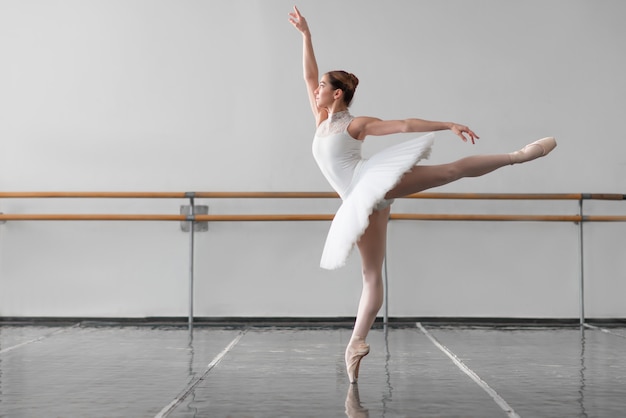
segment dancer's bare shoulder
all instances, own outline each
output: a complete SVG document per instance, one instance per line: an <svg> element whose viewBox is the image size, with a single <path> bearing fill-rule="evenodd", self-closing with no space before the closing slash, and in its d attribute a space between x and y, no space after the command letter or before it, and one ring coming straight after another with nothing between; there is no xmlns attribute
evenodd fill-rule
<svg viewBox="0 0 626 418"><path fill-rule="evenodd" d="M383 120L379 118L366 116L359 116L354 119L350 125L349 130L350 135L357 139L362 140L369 136L380 136L404 132L405 126L405 121L401 120Z"/></svg>

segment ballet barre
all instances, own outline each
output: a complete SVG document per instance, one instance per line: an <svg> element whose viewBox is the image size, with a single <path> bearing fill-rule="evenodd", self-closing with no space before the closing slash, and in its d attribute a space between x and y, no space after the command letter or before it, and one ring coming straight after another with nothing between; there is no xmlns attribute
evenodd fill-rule
<svg viewBox="0 0 626 418"><path fill-rule="evenodd" d="M336 199L340 196L333 192L117 192L105 191L69 192L55 191L33 192L13 191L15 192L0 192L0 199L26 199L35 198L76 199L187 199L190 203L190 214L60 214L0 213L0 224L9 221L171 221L186 222L190 223L189 294L189 308L188 323L191 330L193 322L194 244L194 223L199 222L262 222L307 221L331 221L335 214L194 214L194 199ZM475 214L390 213L390 220L404 221L483 221L540 222L571 222L579 225L579 265L580 269L579 286L579 303L580 325L585 325L583 224L589 222L626 222L626 215L584 215L582 203L586 200L609 200L613 201L626 200L626 194L597 193L448 193L422 192L403 197L408 199L477 200L563 200L578 201L579 211L576 215ZM383 273L385 289L387 289L386 260ZM385 291L384 320L387 324L387 304Z"/></svg>
<svg viewBox="0 0 626 418"><path fill-rule="evenodd" d="M35 192L13 191L15 192L0 192L0 198L102 198L169 199L173 198L178 199L200 198L211 199L232 199L239 198L262 199L296 198L303 199L338 198L337 193L333 192L208 192L116 192L106 191L96 192L92 191L84 192L43 191ZM457 193L421 192L402 197L412 199L440 199L489 200L626 200L626 194L592 193Z"/></svg>
<svg viewBox="0 0 626 418"><path fill-rule="evenodd" d="M203 215L135 214L4 214L0 215L0 221L164 221L193 222L270 222L293 221L331 221L335 215L331 214L246 214L229 215L227 214ZM533 222L621 222L626 221L626 215L527 215L523 214L501 215L471 214L436 214L414 213L391 213L389 219L393 220L455 221L511 221L520 222L524 221Z"/></svg>

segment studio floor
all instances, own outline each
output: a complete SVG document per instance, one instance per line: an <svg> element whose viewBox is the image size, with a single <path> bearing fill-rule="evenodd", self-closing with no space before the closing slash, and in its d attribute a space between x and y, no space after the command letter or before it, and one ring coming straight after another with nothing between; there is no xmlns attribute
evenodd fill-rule
<svg viewBox="0 0 626 418"><path fill-rule="evenodd" d="M184 326L128 326L79 323L70 326L0 325L0 417L234 417L537 417L624 417L626 406L626 327L484 327L448 326L416 323L376 328L368 338L372 351L362 362L358 385L348 384L342 355L351 333L348 327L239 326L235 327L196 326L191 331Z"/></svg>

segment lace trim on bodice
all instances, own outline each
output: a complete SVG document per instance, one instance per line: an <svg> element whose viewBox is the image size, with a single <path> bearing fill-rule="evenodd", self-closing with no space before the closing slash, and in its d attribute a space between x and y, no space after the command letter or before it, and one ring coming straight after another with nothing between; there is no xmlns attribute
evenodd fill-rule
<svg viewBox="0 0 626 418"><path fill-rule="evenodd" d="M316 136L321 137L342 133L346 131L350 123L354 118L349 112L348 110L343 111L332 114L324 121L319 125L316 131Z"/></svg>

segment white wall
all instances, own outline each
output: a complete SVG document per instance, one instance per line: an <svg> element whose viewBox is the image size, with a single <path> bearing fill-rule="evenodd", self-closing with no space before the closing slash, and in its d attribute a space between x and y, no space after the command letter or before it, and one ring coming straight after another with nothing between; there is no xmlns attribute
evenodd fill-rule
<svg viewBox="0 0 626 418"><path fill-rule="evenodd" d="M301 37L286 20L292 1L90 0L0 0L0 191L323 191L330 190L309 153L314 128L301 78ZM571 0L535 1L323 1L302 0L298 5L311 24L320 71L341 68L354 72L361 81L351 112L385 118L417 117L466 123L482 137L471 149L448 132L440 135L430 163L442 163L471 153L510 152L541 136L556 135L560 146L547 159L506 169L482 178L463 180L437 190L459 192L624 192L626 145L619 126L626 109L624 2ZM578 316L578 226L570 224L435 222L395 222L389 228L390 315L397 316L572 317ZM11 222L0 226L0 316L55 316L110 317L185 316L187 311L188 238L175 222ZM331 273L319 269L318 263L328 224L324 222L211 224L209 233L197 234L195 313L199 316L354 316L360 285L358 256L354 253L346 268ZM586 224L585 231L587 314L596 317L624 317L624 224ZM4 213L78 212L141 213L177 213L184 200L3 200L0 209ZM399 201L393 211L578 213L577 203L445 202ZM214 213L332 213L339 203L335 201L198 200ZM597 213L625 213L625 204L599 202L585 205ZM366 154L404 137L374 138L366 142Z"/></svg>

